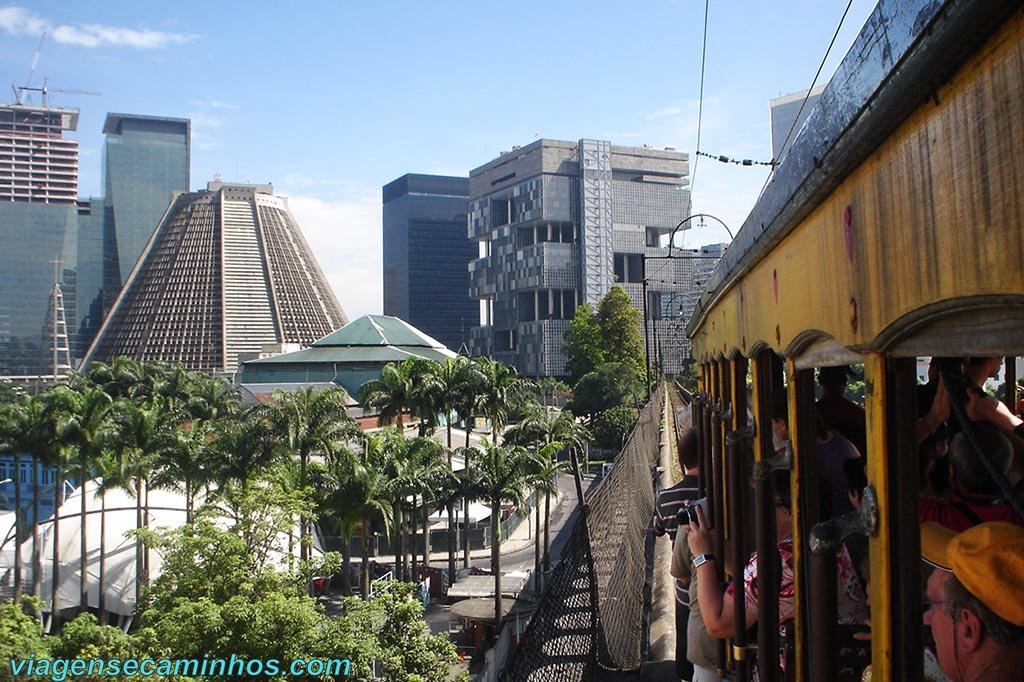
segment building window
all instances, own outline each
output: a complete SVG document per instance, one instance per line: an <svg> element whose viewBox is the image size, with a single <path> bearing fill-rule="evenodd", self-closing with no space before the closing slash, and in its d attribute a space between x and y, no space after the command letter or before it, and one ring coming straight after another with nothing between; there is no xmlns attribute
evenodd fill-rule
<svg viewBox="0 0 1024 682"><path fill-rule="evenodd" d="M491 227L496 227L509 224L511 220L512 212L512 198L491 199Z"/></svg>

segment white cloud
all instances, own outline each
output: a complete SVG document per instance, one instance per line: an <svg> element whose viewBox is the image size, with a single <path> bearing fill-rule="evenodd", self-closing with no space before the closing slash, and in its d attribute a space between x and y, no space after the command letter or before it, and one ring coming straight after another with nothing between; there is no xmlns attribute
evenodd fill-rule
<svg viewBox="0 0 1024 682"><path fill-rule="evenodd" d="M191 100L190 103L194 106L205 108L232 110L239 110L239 105L213 100L204 101L202 100Z"/></svg>
<svg viewBox="0 0 1024 682"><path fill-rule="evenodd" d="M366 314L379 314L383 311L382 276L382 210L379 191L348 195L343 199L327 200L305 196L289 196L288 204L347 316L351 320Z"/></svg>
<svg viewBox="0 0 1024 682"><path fill-rule="evenodd" d="M644 115L644 119L650 120L672 116L677 116L683 112L683 109L679 107L667 107L648 114Z"/></svg>
<svg viewBox="0 0 1024 682"><path fill-rule="evenodd" d="M193 34L165 32L146 29L135 29L98 24L58 25L31 10L17 6L0 9L0 30L12 35L38 35L47 30L55 42L91 48L108 46L117 47L127 47L144 50L162 48L172 44L178 44L188 42L197 38Z"/></svg>
<svg viewBox="0 0 1024 682"><path fill-rule="evenodd" d="M16 6L0 8L0 29L12 35L38 35L49 28L49 23L30 10Z"/></svg>
<svg viewBox="0 0 1024 682"><path fill-rule="evenodd" d="M191 143L194 148L201 151L208 151L220 146L220 139L212 132L216 129L221 128L224 124L224 120L220 118L199 112L194 112L187 115L191 122Z"/></svg>

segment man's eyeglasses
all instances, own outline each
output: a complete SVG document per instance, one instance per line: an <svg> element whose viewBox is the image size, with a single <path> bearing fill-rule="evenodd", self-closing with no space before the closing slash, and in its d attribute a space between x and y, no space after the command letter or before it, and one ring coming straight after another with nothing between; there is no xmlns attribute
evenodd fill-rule
<svg viewBox="0 0 1024 682"><path fill-rule="evenodd" d="M946 599L934 600L925 597L922 602L922 615L928 612L932 609L945 604L950 603L951 600Z"/></svg>

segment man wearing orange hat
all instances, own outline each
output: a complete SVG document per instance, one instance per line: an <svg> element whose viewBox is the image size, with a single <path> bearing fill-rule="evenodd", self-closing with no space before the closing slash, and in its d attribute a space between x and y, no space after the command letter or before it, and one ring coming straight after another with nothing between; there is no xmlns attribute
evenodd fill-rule
<svg viewBox="0 0 1024 682"><path fill-rule="evenodd" d="M1024 679L1024 529L1009 523L996 521L977 525L958 534L934 523L925 523L921 528L922 557L935 568L927 584L924 623L931 627L940 667L953 682L1019 682Z"/></svg>

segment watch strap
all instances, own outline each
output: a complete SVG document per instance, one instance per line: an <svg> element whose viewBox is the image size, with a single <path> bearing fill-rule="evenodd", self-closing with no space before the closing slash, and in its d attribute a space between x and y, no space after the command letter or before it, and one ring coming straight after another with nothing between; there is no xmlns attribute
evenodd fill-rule
<svg viewBox="0 0 1024 682"><path fill-rule="evenodd" d="M715 555L708 553L704 553L693 558L693 564L694 568L699 567L705 563L715 560Z"/></svg>

